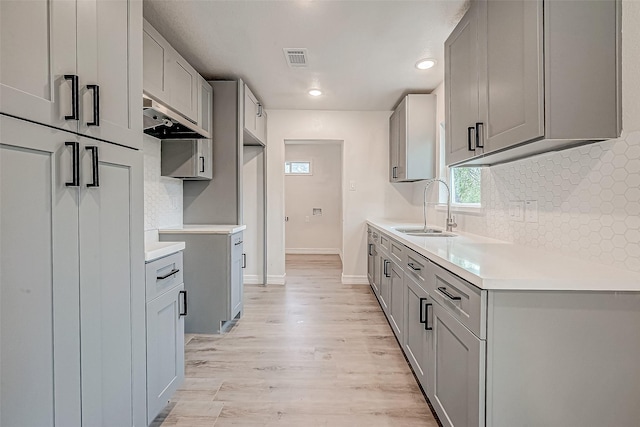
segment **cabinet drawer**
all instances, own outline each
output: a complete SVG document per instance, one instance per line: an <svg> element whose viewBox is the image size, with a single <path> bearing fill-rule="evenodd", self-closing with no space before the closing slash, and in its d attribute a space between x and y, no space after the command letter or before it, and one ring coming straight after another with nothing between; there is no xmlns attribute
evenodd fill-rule
<svg viewBox="0 0 640 427"><path fill-rule="evenodd" d="M436 302L449 312L456 319L481 339L486 339L486 292L476 287L461 279L439 266L432 263L433 268L430 271L430 276L427 281L427 290Z"/></svg>
<svg viewBox="0 0 640 427"><path fill-rule="evenodd" d="M177 285L183 283L183 251L155 260L146 264L146 300L149 301L161 294Z"/></svg>
<svg viewBox="0 0 640 427"><path fill-rule="evenodd" d="M404 261L404 252L406 251L405 246L395 241L390 240L390 245L389 254L393 261L400 265L404 267L403 263Z"/></svg>
<svg viewBox="0 0 640 427"><path fill-rule="evenodd" d="M382 249L388 253L389 253L390 249L390 243L391 241L389 237L385 235L381 234L380 235L380 245Z"/></svg>
<svg viewBox="0 0 640 427"><path fill-rule="evenodd" d="M426 258L412 250L406 249L407 254L405 263L403 265L404 270L421 286L426 289L426 280L428 273L427 269L429 264L429 262Z"/></svg>

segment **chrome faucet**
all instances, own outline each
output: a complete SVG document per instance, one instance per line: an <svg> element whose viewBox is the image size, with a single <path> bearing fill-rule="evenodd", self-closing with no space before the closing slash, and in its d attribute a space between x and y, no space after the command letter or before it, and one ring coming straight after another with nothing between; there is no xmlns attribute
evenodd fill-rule
<svg viewBox="0 0 640 427"><path fill-rule="evenodd" d="M451 215L451 194L450 189L448 185L444 180L440 179L431 179L427 181L425 186L423 195L424 199L423 204L424 228L424 232L427 232L427 194L427 190L432 183L437 182L444 184L447 191L447 207L446 230L447 232L451 232L457 225L453 219Z"/></svg>

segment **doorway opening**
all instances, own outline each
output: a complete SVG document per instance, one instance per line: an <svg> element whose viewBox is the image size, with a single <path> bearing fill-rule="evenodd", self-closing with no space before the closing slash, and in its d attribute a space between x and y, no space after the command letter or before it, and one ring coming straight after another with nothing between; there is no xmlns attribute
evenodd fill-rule
<svg viewBox="0 0 640 427"><path fill-rule="evenodd" d="M283 165L285 176L285 263L287 267L307 263L320 265L324 264L339 265L342 271L343 234L343 140L285 140L285 164Z"/></svg>

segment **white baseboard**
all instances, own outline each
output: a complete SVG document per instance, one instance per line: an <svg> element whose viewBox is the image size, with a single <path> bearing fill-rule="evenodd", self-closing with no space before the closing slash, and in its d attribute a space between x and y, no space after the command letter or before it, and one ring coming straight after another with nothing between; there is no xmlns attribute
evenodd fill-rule
<svg viewBox="0 0 640 427"><path fill-rule="evenodd" d="M263 280L262 280L261 276L255 275L249 275L249 274L243 276L243 283L246 284L252 285L259 284L263 284Z"/></svg>
<svg viewBox="0 0 640 427"><path fill-rule="evenodd" d="M369 284L367 275L346 275L342 274L341 283L347 285L367 285Z"/></svg>
<svg viewBox="0 0 640 427"><path fill-rule="evenodd" d="M342 251L338 248L286 248L285 251L286 254L332 254L339 255L342 259Z"/></svg>
<svg viewBox="0 0 640 427"><path fill-rule="evenodd" d="M267 278L267 284L270 285L285 285L286 279L286 274L282 274L284 275L268 275Z"/></svg>

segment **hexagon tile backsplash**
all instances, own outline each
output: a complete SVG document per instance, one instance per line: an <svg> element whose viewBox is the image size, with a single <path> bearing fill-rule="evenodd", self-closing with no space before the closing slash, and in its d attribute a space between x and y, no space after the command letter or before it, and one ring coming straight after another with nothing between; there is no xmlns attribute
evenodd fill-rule
<svg viewBox="0 0 640 427"><path fill-rule="evenodd" d="M161 177L161 144L159 140L145 135L143 139L144 163L144 223L145 231L176 225L182 225L183 217L183 188L182 181L178 179Z"/></svg>
<svg viewBox="0 0 640 427"><path fill-rule="evenodd" d="M634 271L640 271L640 132L632 132L619 139L597 143L557 152L544 154L528 159L484 169L482 175L483 185L482 192L484 215L457 214L459 223L462 230L524 245L567 254ZM509 220L509 202L535 199L538 203L538 221L533 223Z"/></svg>

